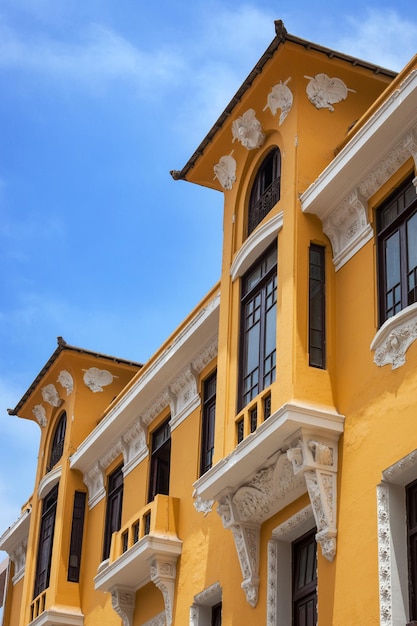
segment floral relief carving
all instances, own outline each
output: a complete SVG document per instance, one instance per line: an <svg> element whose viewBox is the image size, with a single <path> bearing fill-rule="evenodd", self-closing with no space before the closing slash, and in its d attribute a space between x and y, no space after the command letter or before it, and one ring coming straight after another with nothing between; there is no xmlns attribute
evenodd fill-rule
<svg viewBox="0 0 417 626"><path fill-rule="evenodd" d="M192 362L192 366L193 370L199 373L217 356L218 345L217 338L209 343L199 354Z"/></svg>
<svg viewBox="0 0 417 626"><path fill-rule="evenodd" d="M237 139L243 146L249 150L255 149L261 147L265 141L265 136L262 130L262 126L257 118L253 109L249 109L240 117L232 122L233 143Z"/></svg>
<svg viewBox="0 0 417 626"><path fill-rule="evenodd" d="M174 593L176 573L176 560L167 560L166 558L156 557L150 562L150 573L151 579L163 595L165 607L165 617L167 626L171 626L172 622L172 613L174 597Z"/></svg>
<svg viewBox="0 0 417 626"><path fill-rule="evenodd" d="M370 348L374 353L374 363L379 366L390 364L392 371L405 364L406 360L405 355L408 349L417 337L417 304L413 304L406 308L396 315L385 322L376 335L371 344Z"/></svg>
<svg viewBox="0 0 417 626"><path fill-rule="evenodd" d="M378 526L378 559L379 577L380 599L380 622L382 626L390 626L392 623L392 599L391 576L391 555L390 538L389 515L389 494L387 485L381 484L377 486L377 504Z"/></svg>
<svg viewBox="0 0 417 626"><path fill-rule="evenodd" d="M89 496L88 501L90 509L96 504L104 497L106 492L104 482L105 477L104 475L104 471L99 462L97 462L83 475L83 481L86 485L88 489Z"/></svg>
<svg viewBox="0 0 417 626"><path fill-rule="evenodd" d="M60 383L62 387L66 390L67 396L71 394L73 390L74 386L74 383L72 375L66 370L62 370L59 374L57 381L58 382Z"/></svg>
<svg viewBox="0 0 417 626"><path fill-rule="evenodd" d="M227 190L231 190L236 179L236 171L237 165L236 160L232 156L233 152L229 155L225 155L221 157L219 161L214 167L214 179L218 179L222 187Z"/></svg>
<svg viewBox="0 0 417 626"><path fill-rule="evenodd" d="M195 508L197 512L201 512L205 516L210 512L211 512L214 502L214 500L205 500L200 497L202 496L199 496L195 498L193 503Z"/></svg>
<svg viewBox="0 0 417 626"><path fill-rule="evenodd" d="M332 105L346 99L349 92L355 92L351 89L348 89L343 81L338 78L330 78L326 73L320 73L313 77L305 76L309 81L306 90L309 101L318 109L326 108L333 112L334 108Z"/></svg>
<svg viewBox="0 0 417 626"><path fill-rule="evenodd" d="M58 407L62 404L62 400L60 398L57 390L54 384L51 383L41 388L42 399L53 407Z"/></svg>
<svg viewBox="0 0 417 626"><path fill-rule="evenodd" d="M92 367L87 370L83 370L85 373L83 379L85 384L93 393L102 392L104 387L110 385L116 377L107 370L102 370L95 367Z"/></svg>
<svg viewBox="0 0 417 626"><path fill-rule="evenodd" d="M275 116L278 109L282 109L279 120L280 127L291 110L293 103L293 95L287 84L292 78L288 78L284 83L282 81L272 87L267 99L267 105L265 106L264 111L269 108L272 114Z"/></svg>
<svg viewBox="0 0 417 626"><path fill-rule="evenodd" d="M337 500L336 489L337 456L335 444L325 441L320 441L316 438L312 439L301 431L300 438L295 438L287 453L288 458L292 461L295 474L303 475L305 480L317 527L316 539L321 546L323 556L332 562L336 552L336 504Z"/></svg>
<svg viewBox="0 0 417 626"><path fill-rule="evenodd" d="M47 423L46 412L44 407L40 404L34 406L32 412L40 426L43 428L46 427Z"/></svg>
<svg viewBox="0 0 417 626"><path fill-rule="evenodd" d="M122 587L117 587L112 590L111 595L112 607L122 620L123 626L133 626L133 616L135 604L135 593L130 589Z"/></svg>

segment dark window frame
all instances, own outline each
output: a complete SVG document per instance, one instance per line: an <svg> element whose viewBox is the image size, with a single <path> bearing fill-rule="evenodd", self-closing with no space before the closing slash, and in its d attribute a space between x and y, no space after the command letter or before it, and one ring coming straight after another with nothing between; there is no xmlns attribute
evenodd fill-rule
<svg viewBox="0 0 417 626"><path fill-rule="evenodd" d="M106 560L110 556L111 541L113 533L120 530L121 524L123 500L124 483L123 470L123 464L115 469L108 477L107 486L107 499L105 525L103 547L103 560Z"/></svg>
<svg viewBox="0 0 417 626"><path fill-rule="evenodd" d="M241 314L238 398L238 412L244 407L275 380L276 372L276 346L277 300L278 279L277 242L275 241L258 259L243 276L241 282ZM272 341L270 335L272 331Z"/></svg>
<svg viewBox="0 0 417 626"><path fill-rule="evenodd" d="M309 351L309 366L324 369L326 368L326 304L325 281L325 247L321 245L311 243L309 249Z"/></svg>
<svg viewBox="0 0 417 626"><path fill-rule="evenodd" d="M216 394L217 386L217 369L203 381L203 393L202 422L201 445L200 470L200 477L212 467L212 462L214 451L215 419Z"/></svg>
<svg viewBox="0 0 417 626"><path fill-rule="evenodd" d="M317 545L315 537L317 529L313 529L302 536L292 543L292 620L293 626L317 626Z"/></svg>
<svg viewBox="0 0 417 626"><path fill-rule="evenodd" d="M379 308L379 324L382 325L386 320L395 315L409 305L417 301L417 262L414 258L415 265L409 267L410 263L409 252L417 249L416 245L410 245L410 239L407 232L412 220L416 230L417 225L417 198L412 180L409 176L377 209L376 217L378 248L377 262L378 268ZM417 233L414 229L414 241Z"/></svg>
<svg viewBox="0 0 417 626"><path fill-rule="evenodd" d="M247 234L249 236L270 211L280 198L281 160L281 154L278 147L274 146L266 155L257 171L252 187L248 207Z"/></svg>
<svg viewBox="0 0 417 626"><path fill-rule="evenodd" d="M151 434L151 453L150 472L148 498L148 502L152 502L157 494L169 495L170 469L171 443L170 416Z"/></svg>
<svg viewBox="0 0 417 626"><path fill-rule="evenodd" d="M69 582L79 582L81 564L82 548L84 528L86 493L81 491L75 491L74 496L73 512L70 543L70 550L68 564L68 571L67 578Z"/></svg>
<svg viewBox="0 0 417 626"><path fill-rule="evenodd" d="M211 626L221 626L222 622L222 602L219 602L211 607Z"/></svg>
<svg viewBox="0 0 417 626"><path fill-rule="evenodd" d="M34 592L33 599L40 595L49 585L51 566L52 560L53 544L59 484L56 484L43 499L42 506L41 522L40 526L38 546L34 587Z"/></svg>
<svg viewBox="0 0 417 626"><path fill-rule="evenodd" d="M408 567L408 580L409 602L409 619L411 623L417 622L417 480L406 486L406 506L407 528L407 545Z"/></svg>
<svg viewBox="0 0 417 626"><path fill-rule="evenodd" d="M49 461L47 467L47 472L49 472L58 462L61 458L63 453L64 444L66 431L67 417L65 410L60 416L57 421L52 439L50 448Z"/></svg>

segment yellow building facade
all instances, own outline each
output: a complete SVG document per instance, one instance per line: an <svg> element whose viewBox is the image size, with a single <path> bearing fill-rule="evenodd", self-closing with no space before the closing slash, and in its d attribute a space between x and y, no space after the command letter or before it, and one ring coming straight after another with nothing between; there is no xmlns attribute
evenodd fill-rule
<svg viewBox="0 0 417 626"><path fill-rule="evenodd" d="M38 422L42 435L33 497L22 507L22 515L0 538L0 548L9 554L3 626L218 626L222 625L313 626L403 625L417 622L417 446L415 401L417 384L417 57L398 74L295 37L277 20L274 40L183 169L170 172L174 178L213 188L224 194L223 254L220 281L146 364L138 364L67 345L63 340L11 414Z"/></svg>

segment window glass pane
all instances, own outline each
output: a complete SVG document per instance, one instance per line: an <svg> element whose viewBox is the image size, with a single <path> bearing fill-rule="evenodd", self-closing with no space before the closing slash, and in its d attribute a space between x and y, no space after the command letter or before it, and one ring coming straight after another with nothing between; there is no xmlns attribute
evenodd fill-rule
<svg viewBox="0 0 417 626"><path fill-rule="evenodd" d="M385 244L386 272L386 289L387 291L391 290L394 286L400 282L400 261L399 238L399 231L396 231L392 236L388 238Z"/></svg>
<svg viewBox="0 0 417 626"><path fill-rule="evenodd" d="M408 270L410 271L417 266L417 212L407 221L407 237L408 259Z"/></svg>

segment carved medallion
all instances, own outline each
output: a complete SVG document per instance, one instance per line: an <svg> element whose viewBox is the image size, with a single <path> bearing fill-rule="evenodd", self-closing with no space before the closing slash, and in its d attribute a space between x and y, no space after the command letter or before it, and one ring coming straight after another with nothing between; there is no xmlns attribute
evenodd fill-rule
<svg viewBox="0 0 417 626"><path fill-rule="evenodd" d="M326 108L333 112L334 108L332 105L346 99L349 91L354 92L352 89L348 89L343 81L338 78L331 78L326 74L320 73L313 77L305 76L309 81L306 90L309 100L317 109Z"/></svg>
<svg viewBox="0 0 417 626"><path fill-rule="evenodd" d="M215 179L217 178L224 189L228 190L232 189L233 185L236 180L236 168L237 164L235 159L232 157L233 151L230 155L222 156L219 161L214 167Z"/></svg>
<svg viewBox="0 0 417 626"><path fill-rule="evenodd" d="M291 109L293 104L293 94L286 84L292 79L288 78L284 83L281 80L280 83L272 87L267 99L267 104L264 109L264 111L269 108L272 114L275 116L278 109L281 110L279 121L279 125L281 125L287 116Z"/></svg>
<svg viewBox="0 0 417 626"><path fill-rule="evenodd" d="M95 367L92 367L87 370L84 370L85 372L83 379L85 384L89 389L95 393L98 392L102 392L104 387L112 383L115 377L107 370L101 370Z"/></svg>
<svg viewBox="0 0 417 626"><path fill-rule="evenodd" d="M249 109L239 118L233 121L232 128L233 142L237 139L243 146L249 150L261 147L263 145L265 138L260 121L256 118L254 109Z"/></svg>

